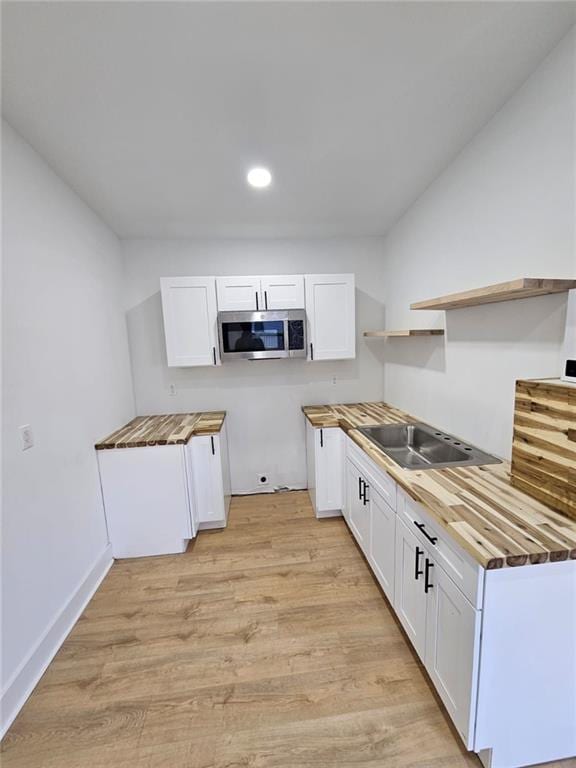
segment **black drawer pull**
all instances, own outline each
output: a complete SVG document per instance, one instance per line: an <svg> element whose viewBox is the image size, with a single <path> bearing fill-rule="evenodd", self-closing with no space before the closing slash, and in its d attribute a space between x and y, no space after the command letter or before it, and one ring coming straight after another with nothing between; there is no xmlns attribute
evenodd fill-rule
<svg viewBox="0 0 576 768"><path fill-rule="evenodd" d="M323 430L321 427L320 432L320 447L324 447L323 436Z"/></svg>
<svg viewBox="0 0 576 768"><path fill-rule="evenodd" d="M432 544L436 545L438 540L437 537L429 535L425 528L425 526L423 523L419 523L416 521L414 521L414 524L424 535Z"/></svg>
<svg viewBox="0 0 576 768"><path fill-rule="evenodd" d="M424 573L420 568L420 557L424 554L424 550L423 550L416 546L415 555L415 580L418 580L420 576Z"/></svg>
<svg viewBox="0 0 576 768"><path fill-rule="evenodd" d="M367 490L369 489L369 485L364 481L363 482L364 487L363 494L363 504L364 506L369 503L369 499L367 496Z"/></svg>
<svg viewBox="0 0 576 768"><path fill-rule="evenodd" d="M424 590L426 594L433 588L433 584L429 580L430 569L434 568L434 563L427 558L426 557L425 566L425 581Z"/></svg>
<svg viewBox="0 0 576 768"><path fill-rule="evenodd" d="M215 455L215 447L214 436L211 436L211 447L212 455Z"/></svg>
<svg viewBox="0 0 576 768"><path fill-rule="evenodd" d="M360 477L358 478L359 490L359 500L362 500L362 478Z"/></svg>

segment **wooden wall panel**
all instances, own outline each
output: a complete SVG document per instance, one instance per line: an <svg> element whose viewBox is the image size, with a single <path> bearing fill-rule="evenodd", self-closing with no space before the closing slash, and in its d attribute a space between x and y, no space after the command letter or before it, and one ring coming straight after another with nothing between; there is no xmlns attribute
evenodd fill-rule
<svg viewBox="0 0 576 768"><path fill-rule="evenodd" d="M520 380L516 385L511 479L513 485L560 512L576 520L576 386L552 379L548 380Z"/></svg>

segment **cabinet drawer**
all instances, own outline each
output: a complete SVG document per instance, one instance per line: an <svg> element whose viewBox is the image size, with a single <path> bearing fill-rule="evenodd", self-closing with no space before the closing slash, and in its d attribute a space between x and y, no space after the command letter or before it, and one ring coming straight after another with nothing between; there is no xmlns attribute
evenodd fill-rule
<svg viewBox="0 0 576 768"><path fill-rule="evenodd" d="M468 599L474 607L480 608L482 600L483 576L484 570L477 564L451 540L450 536L437 524L433 521L423 506L411 499L403 490L399 488L397 512L406 525L433 554L435 558L448 575ZM436 539L435 544L430 539Z"/></svg>
<svg viewBox="0 0 576 768"><path fill-rule="evenodd" d="M347 457L353 462L365 477L367 482L374 487L390 507L395 511L397 507L397 487L396 483L385 471L380 469L364 452L351 438L346 437L346 445Z"/></svg>

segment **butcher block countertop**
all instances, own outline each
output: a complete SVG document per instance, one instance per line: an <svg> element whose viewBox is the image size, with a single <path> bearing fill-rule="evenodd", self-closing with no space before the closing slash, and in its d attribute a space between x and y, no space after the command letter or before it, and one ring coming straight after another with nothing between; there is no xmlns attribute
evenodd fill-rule
<svg viewBox="0 0 576 768"><path fill-rule="evenodd" d="M361 426L413 422L418 420L402 411L381 402L303 407L304 414L314 428L341 427L364 451L373 461L391 475L410 497L422 504L437 523L484 568L491 569L576 559L576 523L511 485L509 462L492 465L431 470L405 470L389 458L373 443L356 429Z"/></svg>
<svg viewBox="0 0 576 768"><path fill-rule="evenodd" d="M208 412L144 416L137 417L95 445L96 450L139 447L163 445L174 445L185 444L194 436L214 435L220 432L226 415L224 411Z"/></svg>

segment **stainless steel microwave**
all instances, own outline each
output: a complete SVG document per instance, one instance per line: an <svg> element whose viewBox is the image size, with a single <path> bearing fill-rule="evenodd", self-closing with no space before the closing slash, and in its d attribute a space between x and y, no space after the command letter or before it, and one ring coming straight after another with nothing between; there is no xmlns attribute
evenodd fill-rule
<svg viewBox="0 0 576 768"><path fill-rule="evenodd" d="M224 311L218 313L218 327L221 361L238 360L254 360L284 358L306 358L306 314L304 309L292 309L290 310L241 311Z"/></svg>

